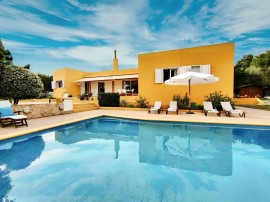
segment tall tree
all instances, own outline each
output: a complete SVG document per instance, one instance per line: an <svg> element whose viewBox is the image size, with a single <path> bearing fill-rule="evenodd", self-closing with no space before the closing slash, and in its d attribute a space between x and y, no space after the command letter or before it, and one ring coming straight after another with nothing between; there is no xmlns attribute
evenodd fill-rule
<svg viewBox="0 0 270 202"><path fill-rule="evenodd" d="M249 84L249 79L250 75L245 71L250 67L250 65L253 59L253 55L251 54L247 55L246 55L239 61L238 61L234 68L234 82L235 88L240 87L238 86Z"/></svg>
<svg viewBox="0 0 270 202"><path fill-rule="evenodd" d="M263 80L263 84L269 86L270 84L270 50L266 51L266 52L259 55L254 58L252 64L259 68L261 72L261 76Z"/></svg>
<svg viewBox="0 0 270 202"><path fill-rule="evenodd" d="M42 82L44 86L44 92L47 93L52 91L51 84L52 79L53 81L53 77L48 75L42 74L39 73L38 75L41 79Z"/></svg>
<svg viewBox="0 0 270 202"><path fill-rule="evenodd" d="M2 63L2 67L4 66L8 66L13 64L13 59L12 55L10 51L5 49L3 44L0 38L0 64L1 62L0 66Z"/></svg>
<svg viewBox="0 0 270 202"><path fill-rule="evenodd" d="M14 100L14 105L18 104L19 100L22 99L31 98L35 98L39 96L43 90L43 84L41 80L38 76L31 72L27 69L21 67L13 66L9 66L9 67L5 69L2 75L2 80L0 83L0 91L2 92L2 96L8 98L13 98Z"/></svg>

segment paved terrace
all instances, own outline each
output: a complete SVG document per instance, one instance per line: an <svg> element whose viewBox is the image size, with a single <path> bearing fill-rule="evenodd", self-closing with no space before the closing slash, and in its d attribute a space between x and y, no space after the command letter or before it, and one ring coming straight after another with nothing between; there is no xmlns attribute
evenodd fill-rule
<svg viewBox="0 0 270 202"><path fill-rule="evenodd" d="M187 114L184 112L180 111L178 115L174 114L168 114L167 116L165 112L161 112L161 114L148 114L147 111L126 110L122 110L116 109L117 110L103 109L95 110L84 112L48 117L41 118L28 120L28 127L23 126L16 128L13 126L2 128L0 126L0 140L2 140L14 137L19 136L46 129L78 121L96 117L104 115L117 117L130 118L144 120L158 120L165 121L188 122L213 123L230 124L260 125L270 126L270 111L257 110L257 109L242 108L238 107L238 109L241 109L246 112L246 118L239 117L237 114L232 117L226 117L224 113L221 114L221 117L218 117L214 114L210 114L206 117L202 112L196 111L195 114Z"/></svg>

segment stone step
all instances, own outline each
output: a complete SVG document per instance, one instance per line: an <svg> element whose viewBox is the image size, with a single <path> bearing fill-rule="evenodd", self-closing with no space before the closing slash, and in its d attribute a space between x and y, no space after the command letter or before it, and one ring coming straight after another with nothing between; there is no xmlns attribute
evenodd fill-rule
<svg viewBox="0 0 270 202"><path fill-rule="evenodd" d="M89 108L91 109L87 108L89 109L73 109L73 113L82 112L94 110L99 109L97 108Z"/></svg>
<svg viewBox="0 0 270 202"><path fill-rule="evenodd" d="M98 106L96 104L92 103L81 103L77 104L79 103L74 103L73 106L73 111L74 113L79 112L94 110L98 109Z"/></svg>
<svg viewBox="0 0 270 202"><path fill-rule="evenodd" d="M88 107L97 107L97 105L93 104L75 104L74 103L73 108Z"/></svg>

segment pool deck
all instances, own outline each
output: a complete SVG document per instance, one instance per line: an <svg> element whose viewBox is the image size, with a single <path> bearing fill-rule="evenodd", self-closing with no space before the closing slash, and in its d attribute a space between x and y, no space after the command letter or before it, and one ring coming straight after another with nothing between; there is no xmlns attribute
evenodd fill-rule
<svg viewBox="0 0 270 202"><path fill-rule="evenodd" d="M238 107L237 109L242 109L246 114L246 118L240 117L237 114L232 117L226 117L224 113L222 113L220 118L214 114L210 114L206 117L201 111L196 111L195 114L187 114L184 112L180 111L178 115L174 113L166 115L165 111L160 114L148 114L146 109L145 111L137 110L122 110L114 109L116 110L103 109L95 110L84 112L61 115L28 120L28 127L23 126L16 128L13 126L6 127L4 128L0 127L0 140L3 140L23 135L42 130L55 127L74 122L97 117L105 115L106 116L111 116L125 118L129 118L143 120L167 121L186 122L214 123L225 124L238 124L251 125L270 126L270 111L266 111L254 109Z"/></svg>

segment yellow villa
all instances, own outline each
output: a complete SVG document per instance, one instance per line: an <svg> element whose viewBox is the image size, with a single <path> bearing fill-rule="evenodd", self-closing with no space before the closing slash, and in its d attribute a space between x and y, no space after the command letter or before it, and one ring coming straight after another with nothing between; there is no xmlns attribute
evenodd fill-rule
<svg viewBox="0 0 270 202"><path fill-rule="evenodd" d="M188 86L173 86L165 85L164 82L171 77L188 71L192 71L213 74L220 78L219 82L213 84L199 85L192 86L192 102L202 103L205 96L216 91L221 91L228 96L233 97L234 61L234 43L226 43L220 44L181 49L141 54L138 55L138 68L124 69L119 69L117 56L115 50L112 70L108 71L92 72L85 72L69 68L64 68L54 71L52 86L54 90L54 97L61 98L71 95L75 97L82 94L91 92L95 98L100 92L117 92L126 99L131 100L135 100L140 95L144 96L151 104L158 100L165 104L172 100L174 94L180 94L183 96L188 90Z"/></svg>

